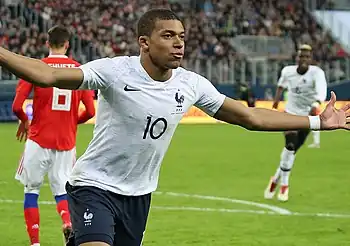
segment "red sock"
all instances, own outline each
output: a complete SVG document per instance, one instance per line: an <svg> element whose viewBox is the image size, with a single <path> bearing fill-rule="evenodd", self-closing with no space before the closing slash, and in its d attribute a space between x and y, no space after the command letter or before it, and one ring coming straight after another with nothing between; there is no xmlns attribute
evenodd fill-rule
<svg viewBox="0 0 350 246"><path fill-rule="evenodd" d="M38 243L39 243L39 228L40 222L39 213L39 209L37 208L25 208L24 211L24 215L27 228L27 231L30 238L31 244Z"/></svg>
<svg viewBox="0 0 350 246"><path fill-rule="evenodd" d="M58 202L56 206L58 212L62 219L63 224L69 224L71 223L70 216L68 208L68 204L67 200L62 200Z"/></svg>

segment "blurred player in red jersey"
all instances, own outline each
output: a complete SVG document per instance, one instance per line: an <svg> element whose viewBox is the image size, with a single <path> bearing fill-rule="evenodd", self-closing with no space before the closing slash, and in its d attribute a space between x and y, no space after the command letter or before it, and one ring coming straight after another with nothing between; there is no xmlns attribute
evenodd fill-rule
<svg viewBox="0 0 350 246"><path fill-rule="evenodd" d="M54 88L43 88L35 86L21 79L16 87L16 95L13 104L13 111L20 120L20 122L17 133L17 139L21 140L26 139L25 149L15 178L19 180L25 185L24 214L27 230L32 246L39 246L39 217L38 202L39 190L47 173L50 183L51 189L57 204L57 211L61 217L63 222L63 231L66 241L71 230L71 224L66 195L65 186L76 159L76 152L75 148L76 142L77 124L84 123L95 115L93 100L94 95L93 91L76 91ZM50 50L50 55L42 61L54 67L68 68L79 67L79 63L65 56L69 45L70 33L65 27L55 26L49 30L47 44ZM33 118L30 124L26 114L23 110L23 103L34 88L33 107ZM79 114L79 105L82 100L86 110Z"/></svg>

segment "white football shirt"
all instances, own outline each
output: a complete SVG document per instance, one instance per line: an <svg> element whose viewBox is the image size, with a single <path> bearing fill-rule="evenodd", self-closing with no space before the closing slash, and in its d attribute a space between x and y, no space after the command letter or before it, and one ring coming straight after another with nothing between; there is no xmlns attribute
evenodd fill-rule
<svg viewBox="0 0 350 246"><path fill-rule="evenodd" d="M93 137L86 151L78 160L75 165L69 182L73 185L82 186L82 185L93 186L119 194L131 196L146 194L155 191L157 187L161 163L169 145L174 132L179 122L185 113L193 105L197 106L208 114L212 116L216 113L223 103L225 96L217 91L213 85L205 78L195 73L179 68L173 70L171 78L164 82L156 82L149 76L140 63L140 57L120 57L99 59L80 66L84 74L84 80L80 89L99 89L98 108Z"/></svg>
<svg viewBox="0 0 350 246"><path fill-rule="evenodd" d="M305 74L301 75L297 72L297 65L290 65L292 66L287 66L282 69L281 76L278 82L278 86L282 87L288 90L288 99L284 110L288 113L297 115L306 116L310 113L313 103L317 102L321 102L325 101L327 93L327 84L324 71L320 68L316 66L309 66L308 70Z"/></svg>

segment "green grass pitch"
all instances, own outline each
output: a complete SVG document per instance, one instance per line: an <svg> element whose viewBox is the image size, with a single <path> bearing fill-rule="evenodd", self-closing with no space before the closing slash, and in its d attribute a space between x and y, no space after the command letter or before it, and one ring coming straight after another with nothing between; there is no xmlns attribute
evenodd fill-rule
<svg viewBox="0 0 350 246"><path fill-rule="evenodd" d="M275 172L284 140L281 133L253 133L237 127L221 124L219 125L180 125L171 144L162 166L158 192L153 195L152 205L143 246L187 245L214 246L232 245L247 246L334 246L350 245L350 153L349 148L350 134L344 131L321 133L321 149L308 149L305 145L298 154L291 177L290 202L282 203L275 200L267 201L263 199L263 192L271 175ZM23 143L18 143L15 138L16 124L0 124L1 169L0 176L0 215L0 228L1 234L0 245L29 245L23 217L23 187L13 178L23 149ZM56 213L54 205L40 203L41 221L41 245L46 246L63 246L59 216ZM92 136L92 125L79 126L77 145L78 155L82 154ZM47 185L42 188L40 201L54 201Z"/></svg>

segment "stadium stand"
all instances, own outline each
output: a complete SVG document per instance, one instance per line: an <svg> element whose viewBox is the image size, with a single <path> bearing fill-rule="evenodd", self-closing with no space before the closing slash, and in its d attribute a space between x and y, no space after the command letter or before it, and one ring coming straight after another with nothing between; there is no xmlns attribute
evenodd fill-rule
<svg viewBox="0 0 350 246"><path fill-rule="evenodd" d="M292 40L294 49L301 43L310 43L314 48L316 61L327 61L347 55L340 45L332 39L328 32L324 31L305 9L302 0L292 1L245 0L223 1L195 1L195 9L183 3L175 2L169 3L165 0L151 1L142 0L126 1L121 1L108 0L104 1L62 0L49 1L45 0L27 0L20 4L1 8L3 28L1 39L5 41L10 49L16 52L33 57L43 57L47 52L44 42L47 29L54 24L62 24L70 27L76 38L72 44L72 55L82 63L100 57L122 55L133 55L138 53L138 47L135 36L135 23L139 16L146 10L155 6L160 7L170 7L183 18L187 31L186 60L220 60L245 59L230 42L230 38L242 35L258 37L273 36ZM273 57L278 60L285 60L292 57L285 57L283 53Z"/></svg>

